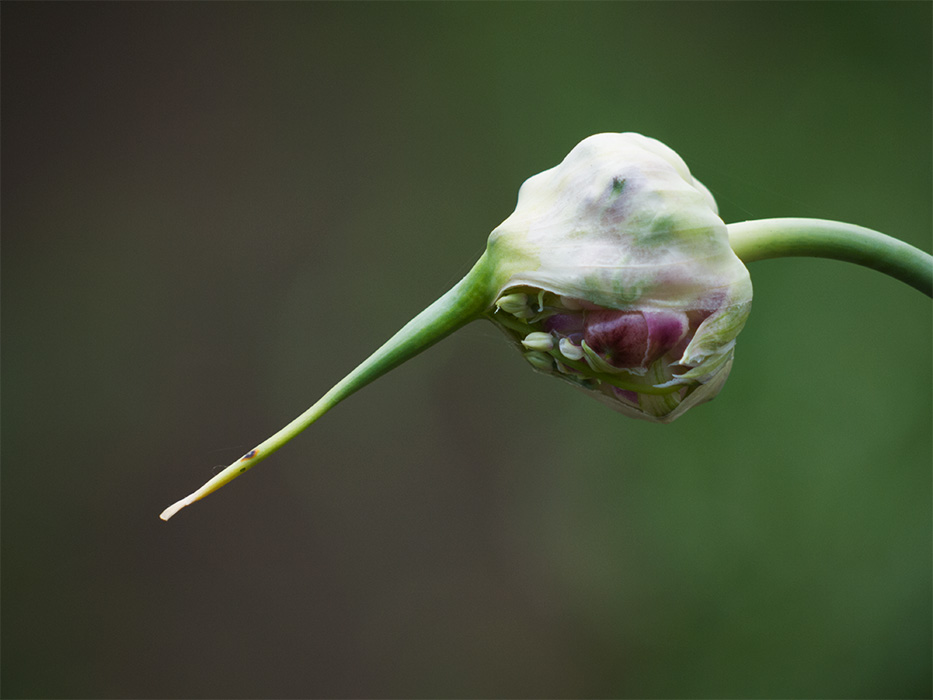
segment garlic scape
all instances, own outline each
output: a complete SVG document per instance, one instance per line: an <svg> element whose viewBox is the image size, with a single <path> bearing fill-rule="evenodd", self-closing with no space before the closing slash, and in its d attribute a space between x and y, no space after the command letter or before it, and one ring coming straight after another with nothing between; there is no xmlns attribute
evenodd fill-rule
<svg viewBox="0 0 933 700"><path fill-rule="evenodd" d="M560 378L630 417L669 423L691 408L716 396L729 375L736 341L751 309L752 289L748 271L734 250L746 261L788 255L835 257L877 268L931 294L933 267L930 256L882 234L846 224L806 219L772 220L725 226L709 191L693 177L682 159L662 142L634 133L594 135L582 141L555 167L528 179L521 187L515 211L490 234L485 253L461 282L413 319L299 417L161 514L163 520L221 487L272 454L343 399L471 321L484 318L497 325L534 370Z"/></svg>

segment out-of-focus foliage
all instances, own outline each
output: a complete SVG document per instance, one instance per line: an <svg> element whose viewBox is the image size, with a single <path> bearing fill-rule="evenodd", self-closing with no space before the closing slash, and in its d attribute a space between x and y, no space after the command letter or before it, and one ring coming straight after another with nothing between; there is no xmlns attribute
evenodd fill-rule
<svg viewBox="0 0 933 700"><path fill-rule="evenodd" d="M630 420L530 372L488 323L469 327L355 396L260 468L167 525L156 518L163 505L290 419L469 268L493 228L512 211L518 186L592 132L639 131L671 145L715 195L725 220L804 215L849 221L931 248L931 5L927 3L273 4L2 4L2 604L2 693L5 697L626 696L930 697L931 689L931 331L929 299L877 273L831 261L781 260L752 264L755 301L728 385L717 399L666 427Z"/></svg>

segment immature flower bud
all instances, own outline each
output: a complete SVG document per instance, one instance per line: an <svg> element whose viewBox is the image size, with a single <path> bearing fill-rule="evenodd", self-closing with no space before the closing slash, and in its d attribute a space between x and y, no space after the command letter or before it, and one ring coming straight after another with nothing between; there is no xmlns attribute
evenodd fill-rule
<svg viewBox="0 0 933 700"><path fill-rule="evenodd" d="M530 350L537 350L547 352L553 349L554 345L554 339L551 334L544 332L533 332L528 335L521 342L524 347Z"/></svg>
<svg viewBox="0 0 933 700"><path fill-rule="evenodd" d="M751 308L752 290L747 270L730 248L726 227L708 190L695 180L679 156L660 142L634 133L594 135L578 144L558 166L528 179L522 186L515 211L490 236L487 253L500 284L492 311L488 314L520 348L537 350L534 368L573 383L627 415L668 423L693 406L716 396L731 369L734 344ZM547 363L539 354L548 352L556 361Z"/></svg>
<svg viewBox="0 0 933 700"><path fill-rule="evenodd" d="M528 305L527 295L516 293L502 296L496 300L496 307L501 310L520 318L526 318L534 314Z"/></svg>

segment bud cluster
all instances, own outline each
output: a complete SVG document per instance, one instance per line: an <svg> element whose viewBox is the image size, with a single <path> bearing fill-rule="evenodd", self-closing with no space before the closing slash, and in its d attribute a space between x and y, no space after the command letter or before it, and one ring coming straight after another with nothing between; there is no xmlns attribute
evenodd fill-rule
<svg viewBox="0 0 933 700"><path fill-rule="evenodd" d="M583 300L561 296L542 290L524 288L519 291L511 290L496 301L493 319L507 334L535 370L560 378L595 395L624 413L642 418L666 422L690 406L700 402L707 393L690 368L679 364L700 327L713 313L706 308L687 311L657 310L653 311L608 309ZM695 400L683 403L700 390Z"/></svg>

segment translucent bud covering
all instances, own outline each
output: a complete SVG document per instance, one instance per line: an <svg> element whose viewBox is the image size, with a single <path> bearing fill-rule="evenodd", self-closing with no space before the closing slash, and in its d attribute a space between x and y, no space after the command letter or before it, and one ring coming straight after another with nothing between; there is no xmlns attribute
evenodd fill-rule
<svg viewBox="0 0 933 700"><path fill-rule="evenodd" d="M658 141L635 133L592 135L576 146L558 166L529 178L521 187L515 212L490 234L486 256L497 272L491 276L499 284L495 302L487 316L501 327L536 369L568 381L628 415L668 423L693 406L716 396L731 369L735 340L751 309L752 289L747 269L730 248L727 229L708 190L692 176L680 156Z"/></svg>

